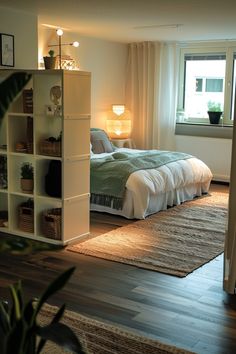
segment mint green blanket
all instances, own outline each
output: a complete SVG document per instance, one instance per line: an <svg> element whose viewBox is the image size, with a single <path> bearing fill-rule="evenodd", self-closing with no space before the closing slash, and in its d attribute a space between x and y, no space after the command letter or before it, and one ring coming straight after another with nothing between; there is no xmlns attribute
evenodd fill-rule
<svg viewBox="0 0 236 354"><path fill-rule="evenodd" d="M193 156L180 152L176 152L153 150L149 150L147 151L141 151L137 153L117 152L113 153L106 157L95 159L91 159L90 170L90 177L91 203L111 207L115 209L122 209L126 183L129 176L132 173L139 170L156 168L169 163L190 158Z"/></svg>

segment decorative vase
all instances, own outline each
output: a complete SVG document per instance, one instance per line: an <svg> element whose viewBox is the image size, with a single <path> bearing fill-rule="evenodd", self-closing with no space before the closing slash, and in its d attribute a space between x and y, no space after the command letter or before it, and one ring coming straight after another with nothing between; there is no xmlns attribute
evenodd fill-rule
<svg viewBox="0 0 236 354"><path fill-rule="evenodd" d="M33 179L27 179L21 178L21 188L24 193L32 193L33 191L34 186L34 182Z"/></svg>
<svg viewBox="0 0 236 354"><path fill-rule="evenodd" d="M43 57L44 61L45 69L55 69L56 61L56 57L52 57L47 56Z"/></svg>
<svg viewBox="0 0 236 354"><path fill-rule="evenodd" d="M211 124L219 124L220 118L222 114L222 112L208 111L209 119Z"/></svg>

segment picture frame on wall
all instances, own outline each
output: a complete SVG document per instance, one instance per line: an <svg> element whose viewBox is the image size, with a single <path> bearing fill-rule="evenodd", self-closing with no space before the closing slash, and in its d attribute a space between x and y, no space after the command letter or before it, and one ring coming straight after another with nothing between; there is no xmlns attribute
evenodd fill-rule
<svg viewBox="0 0 236 354"><path fill-rule="evenodd" d="M2 33L0 33L0 64L1 66L14 67L15 62L14 53L14 35Z"/></svg>

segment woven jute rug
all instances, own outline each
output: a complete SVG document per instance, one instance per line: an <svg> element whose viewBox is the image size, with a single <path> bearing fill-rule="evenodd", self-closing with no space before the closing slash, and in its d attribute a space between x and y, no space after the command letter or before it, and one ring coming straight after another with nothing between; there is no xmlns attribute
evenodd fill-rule
<svg viewBox="0 0 236 354"><path fill-rule="evenodd" d="M228 199L228 193L221 193L215 192L210 195L204 196L157 213L143 220L138 221L75 245L68 247L68 250L109 260L120 262L177 276L183 277L214 258L218 255L223 252L227 217Z"/></svg>
<svg viewBox="0 0 236 354"><path fill-rule="evenodd" d="M88 354L170 354L168 353L177 354L191 354L192 352L169 345L164 344L156 340L150 339L138 333L135 333L123 328L119 327L93 319L84 316L70 311L66 311L61 322L69 326L79 338ZM57 308L47 304L41 312L39 318L42 325L49 323L52 316L56 312ZM56 345L48 341L42 353L45 354L60 354L69 353L60 348Z"/></svg>

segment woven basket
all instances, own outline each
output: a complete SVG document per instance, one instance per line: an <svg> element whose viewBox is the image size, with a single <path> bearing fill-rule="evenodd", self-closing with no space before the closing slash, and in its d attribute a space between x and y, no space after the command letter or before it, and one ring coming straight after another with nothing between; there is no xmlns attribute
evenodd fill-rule
<svg viewBox="0 0 236 354"><path fill-rule="evenodd" d="M19 208L19 229L25 232L29 232L33 233L34 231L34 209L29 207L21 206Z"/></svg>
<svg viewBox="0 0 236 354"><path fill-rule="evenodd" d="M40 152L40 154L45 155L59 157L61 157L61 141L49 142L51 141L44 140L42 141L41 141L39 146Z"/></svg>
<svg viewBox="0 0 236 354"><path fill-rule="evenodd" d="M61 240L61 208L55 208L53 209L47 210L43 212L42 229L44 236L54 239L59 240Z"/></svg>

